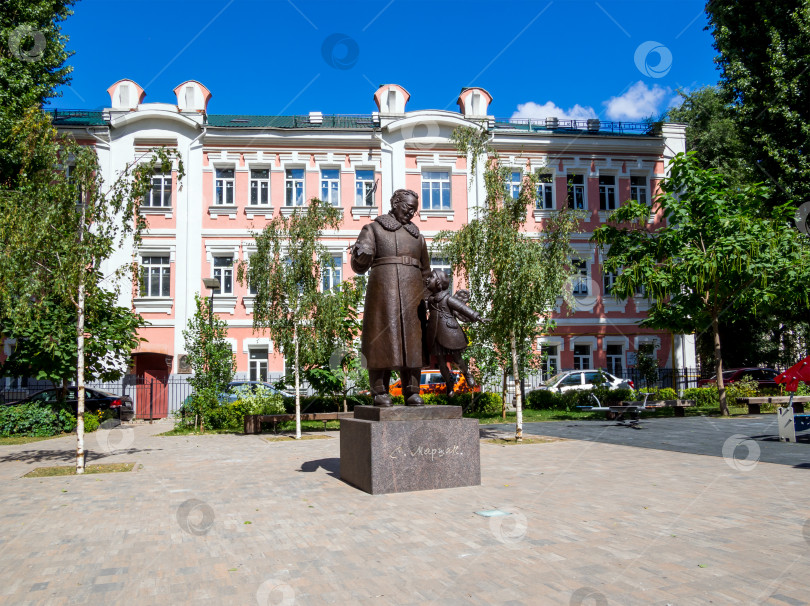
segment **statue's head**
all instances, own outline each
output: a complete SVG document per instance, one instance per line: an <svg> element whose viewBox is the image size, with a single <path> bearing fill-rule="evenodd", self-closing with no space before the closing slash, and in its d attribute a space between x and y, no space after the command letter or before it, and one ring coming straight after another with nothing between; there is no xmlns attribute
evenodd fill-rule
<svg viewBox="0 0 810 606"><path fill-rule="evenodd" d="M394 193L391 199L391 209L390 213L402 224L409 223L418 209L418 203L419 197L414 191L406 189L397 189Z"/></svg>
<svg viewBox="0 0 810 606"><path fill-rule="evenodd" d="M444 270L433 269L426 281L426 285L429 291L436 293L449 289L449 278Z"/></svg>

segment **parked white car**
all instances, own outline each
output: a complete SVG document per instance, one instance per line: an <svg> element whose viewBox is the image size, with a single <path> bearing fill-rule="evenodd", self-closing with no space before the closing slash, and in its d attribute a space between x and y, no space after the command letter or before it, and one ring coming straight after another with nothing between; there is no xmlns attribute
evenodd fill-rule
<svg viewBox="0 0 810 606"><path fill-rule="evenodd" d="M559 392L563 392L571 390L587 390L602 386L611 389L634 389L633 381L621 379L605 371L596 369L579 370L565 371L558 373L546 381L537 389L553 390Z"/></svg>

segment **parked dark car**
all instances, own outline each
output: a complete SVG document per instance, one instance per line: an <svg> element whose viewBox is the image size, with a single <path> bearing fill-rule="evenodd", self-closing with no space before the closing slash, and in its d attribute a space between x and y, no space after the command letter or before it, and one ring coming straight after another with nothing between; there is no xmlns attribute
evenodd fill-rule
<svg viewBox="0 0 810 606"><path fill-rule="evenodd" d="M773 369L767 368L748 367L744 368L730 369L723 371L722 375L724 384L731 384L741 380L746 377L750 377L758 382L759 388L775 388L779 386L774 380L780 372ZM716 373L709 378L698 380L698 387L712 386L716 385Z"/></svg>
<svg viewBox="0 0 810 606"><path fill-rule="evenodd" d="M123 421L130 421L134 415L133 403L129 396L120 396L96 389L85 388L85 410L94 412L112 410ZM61 388L52 388L37 392L25 399L6 404L13 405L35 402L40 403L58 403ZM78 409L78 397L76 387L67 387L65 403L72 407L75 415Z"/></svg>

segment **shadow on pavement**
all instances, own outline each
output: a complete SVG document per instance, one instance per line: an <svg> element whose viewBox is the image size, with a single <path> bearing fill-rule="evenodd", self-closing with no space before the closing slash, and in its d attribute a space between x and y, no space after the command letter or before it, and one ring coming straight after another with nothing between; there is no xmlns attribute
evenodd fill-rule
<svg viewBox="0 0 810 606"><path fill-rule="evenodd" d="M339 479L340 459L338 458L325 458L316 460L304 462L301 466L300 472L305 472L309 473L317 471L321 467L331 476Z"/></svg>
<svg viewBox="0 0 810 606"><path fill-rule="evenodd" d="M4 456L0 457L0 463L17 462L31 463L52 462L71 462L76 460L76 454L75 450L30 450L8 454ZM100 460L111 456L128 455L134 455L139 453L163 450L154 448L140 449L132 448L116 450L109 452L95 451L90 448L85 448L85 455L87 463Z"/></svg>

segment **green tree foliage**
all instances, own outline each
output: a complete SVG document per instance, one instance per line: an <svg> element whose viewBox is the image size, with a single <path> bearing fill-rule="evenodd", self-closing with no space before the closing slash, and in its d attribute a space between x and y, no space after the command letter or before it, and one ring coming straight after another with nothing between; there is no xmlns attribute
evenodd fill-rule
<svg viewBox="0 0 810 606"><path fill-rule="evenodd" d="M658 379L658 374L659 366L657 357L655 351L657 348L657 343L640 343L637 355L636 369L643 380L647 389L654 385Z"/></svg>
<svg viewBox="0 0 810 606"><path fill-rule="evenodd" d="M297 209L289 216L275 217L255 239L257 249L250 259L249 264L240 264L237 277L241 283L251 285L256 291L253 326L255 330L265 333L278 344L292 362L296 399L296 439L301 437L300 412L300 377L303 369L320 364L329 359L333 350L346 340L346 332L352 330L345 325L348 285L336 292L321 290L322 271L333 264L331 254L322 242L323 231L328 228L337 229L340 223L340 215L337 209L313 197L306 208Z"/></svg>
<svg viewBox="0 0 810 606"><path fill-rule="evenodd" d="M40 306L35 307L27 322L21 323L3 323L3 338L16 340L16 344L11 355L0 368L0 374L12 377L28 377L65 384L75 377L78 360L76 333L77 317L76 306L57 301L46 301ZM141 339L137 335L138 328L145 323L140 316L129 309L116 304L114 293L107 291L94 292L87 302L85 327L89 336L85 342L85 367L87 381L114 381L120 379L127 367L131 351L137 347Z"/></svg>
<svg viewBox="0 0 810 606"><path fill-rule="evenodd" d="M46 320L49 304L54 312L73 305L76 315L76 380L78 388L77 445L77 473L84 471L84 417L85 341L88 336L85 324L88 302L115 301L102 295L104 291L116 292L121 278L131 276L133 268L129 266L115 268L106 274L101 271L102 264L127 240L138 243L145 223L137 211L139 203L151 187L152 176L156 170L167 172L171 170L173 158L169 151L157 150L128 164L108 183L103 178L95 150L58 136L46 114L31 108L13 128L13 135L29 142L16 182L0 185L0 316L3 322L3 334L19 332L25 325L41 322L57 325L58 319ZM183 175L183 164L178 161L179 178ZM108 308L108 320L115 313Z"/></svg>
<svg viewBox="0 0 810 606"><path fill-rule="evenodd" d="M766 0L742 3L730 0L711 0L706 7L715 47L720 54L716 60L721 70L721 88L733 106L743 148L751 165L760 175L756 178L774 183L772 204L779 205L789 201L797 205L810 200L810 154L808 148L810 137L810 106L807 101L810 96L810 1Z"/></svg>
<svg viewBox="0 0 810 606"><path fill-rule="evenodd" d="M788 299L797 307L808 308L808 272L810 257L802 235L791 224L792 210L787 206L770 209L763 204L768 192L762 185L730 186L727 177L716 170L701 168L694 153L677 155L670 165L671 175L660 184L663 192L655 201L654 208L666 216L666 225L653 230L647 229L646 218L650 213L649 207L634 201L627 202L610 216L609 223L595 230L592 239L600 245L610 247L605 263L606 271L620 272L613 291L618 297L629 298L642 285L655 301L642 325L684 333L699 333L710 330L713 337L721 410L728 415L725 390L722 380L722 352L718 322L721 314L749 315L761 310L777 298Z"/></svg>
<svg viewBox="0 0 810 606"><path fill-rule="evenodd" d="M516 383L520 382L521 369L538 362L540 358L533 350L532 341L535 336L551 328L548 315L563 292L570 273L570 236L578 221L566 210L556 214L546 222L544 230L536 234L525 233L527 208L534 205L539 174L526 175L517 198L511 196L508 185L511 169L502 163L496 151L485 144L487 134L475 128L460 128L455 131L453 137L459 152L474 155L484 152L484 181L487 195L485 208L480 209L478 216L455 232L444 231L437 235L436 243L441 254L461 276L471 294L470 305L484 314L491 322L476 325L470 332L475 342L489 345L501 369L511 366ZM516 439L522 439L522 399L518 389L516 400L517 416Z"/></svg>
<svg viewBox="0 0 810 606"><path fill-rule="evenodd" d="M71 8L76 0L4 0L0 5L0 183L8 185L15 182L20 171L25 163L24 159L27 154L28 141L22 132L15 129L16 125L30 109L39 107L49 99L57 96L56 88L68 82L72 68L64 63L71 54L64 48L68 38L61 33L60 24L72 13Z"/></svg>
<svg viewBox="0 0 810 606"><path fill-rule="evenodd" d="M736 125L734 107L728 101L718 87L707 86L687 94L680 92L683 99L682 105L670 109L668 113L669 120L686 124L686 143L687 151L694 151L702 167L716 169L728 176L732 183L740 184L752 180L751 168L745 160L745 151Z"/></svg>
<svg viewBox="0 0 810 606"><path fill-rule="evenodd" d="M235 370L235 359L230 345L227 341L227 325L224 321L212 314L209 300L195 292L195 312L188 322L188 326L183 332L188 361L193 373L188 380L194 391L188 403L189 412L200 422L200 426L203 431L221 406L220 399L228 390L228 384L232 381Z"/></svg>

